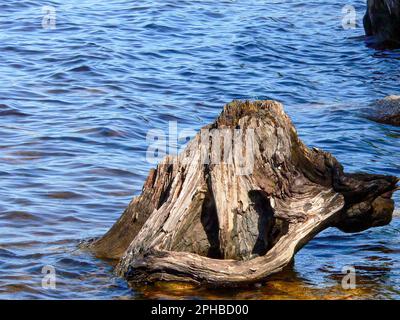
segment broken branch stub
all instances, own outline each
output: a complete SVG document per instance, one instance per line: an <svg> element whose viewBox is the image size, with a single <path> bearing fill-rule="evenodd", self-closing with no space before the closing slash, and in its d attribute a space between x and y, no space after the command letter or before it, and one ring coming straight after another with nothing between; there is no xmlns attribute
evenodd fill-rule
<svg viewBox="0 0 400 320"><path fill-rule="evenodd" d="M177 157L167 157L155 169L151 170L143 188L142 194L133 200L120 218L104 236L90 245L96 256L118 259L117 272L131 281L188 281L213 286L228 286L243 285L261 281L271 274L279 271L291 262L296 252L318 233L328 227L334 226L346 232L354 232L389 223L393 212L393 201L391 197L398 181L397 177L365 174L345 174L342 167L332 155L323 151L306 147L298 137L295 128L280 103L273 101L234 101L225 106L223 111L214 123L203 128Z"/></svg>

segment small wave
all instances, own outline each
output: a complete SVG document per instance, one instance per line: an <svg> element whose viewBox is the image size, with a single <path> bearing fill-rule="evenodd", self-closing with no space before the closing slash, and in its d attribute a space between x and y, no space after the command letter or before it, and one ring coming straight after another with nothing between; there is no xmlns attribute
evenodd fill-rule
<svg viewBox="0 0 400 320"><path fill-rule="evenodd" d="M67 222L73 222L82 224L86 221L84 220L74 216L68 215L69 216L65 216L60 219L60 221Z"/></svg>
<svg viewBox="0 0 400 320"><path fill-rule="evenodd" d="M90 72L91 70L91 68L89 66L83 65L82 66L76 67L69 70L69 71L74 72Z"/></svg>
<svg viewBox="0 0 400 320"><path fill-rule="evenodd" d="M4 104L0 104L0 116L13 116L22 117L27 116L29 115L20 111L10 107Z"/></svg>
<svg viewBox="0 0 400 320"><path fill-rule="evenodd" d="M69 258L62 258L56 263L62 265L74 267L92 267L93 265L81 259Z"/></svg>
<svg viewBox="0 0 400 320"><path fill-rule="evenodd" d="M35 293L39 292L31 287L33 286L27 285L25 284L21 282L22 283L16 283L10 284L3 286L1 286L0 291L3 290L6 292L10 293L9 294L22 292L25 293Z"/></svg>
<svg viewBox="0 0 400 320"><path fill-rule="evenodd" d="M48 198L59 199L76 199L84 197L83 195L70 191L62 191L60 192L47 192L46 195Z"/></svg>
<svg viewBox="0 0 400 320"><path fill-rule="evenodd" d="M9 250L5 249L4 249L0 247L0 257L5 258L15 258L16 256L16 254Z"/></svg>
<svg viewBox="0 0 400 320"><path fill-rule="evenodd" d="M180 31L180 29L170 26L158 24L159 23L150 23L146 25L145 24L144 28L147 29L153 30L161 33L176 32Z"/></svg>
<svg viewBox="0 0 400 320"><path fill-rule="evenodd" d="M50 89L46 91L49 94L66 94L70 92L69 90L65 89Z"/></svg>
<svg viewBox="0 0 400 320"><path fill-rule="evenodd" d="M78 133L88 133L92 134L96 136L107 137L122 137L126 135L121 131L119 131L106 127L97 127L95 128L83 129L78 131Z"/></svg>
<svg viewBox="0 0 400 320"><path fill-rule="evenodd" d="M37 221L41 220L37 215L29 213L30 212L20 211L10 211L2 213L1 217L6 220L9 221Z"/></svg>
<svg viewBox="0 0 400 320"><path fill-rule="evenodd" d="M130 176L131 177L141 177L137 173L122 169L112 168L96 168L88 171L88 173L93 175L94 174L99 175L97 174L105 175L109 175L122 177L126 177Z"/></svg>

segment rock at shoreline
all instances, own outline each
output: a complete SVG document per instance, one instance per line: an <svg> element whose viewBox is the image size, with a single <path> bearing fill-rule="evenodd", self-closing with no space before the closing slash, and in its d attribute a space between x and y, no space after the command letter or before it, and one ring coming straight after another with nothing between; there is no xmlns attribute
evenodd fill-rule
<svg viewBox="0 0 400 320"><path fill-rule="evenodd" d="M391 46L400 47L400 1L396 0L368 0L366 13L363 20L365 32L367 36L374 36L377 42Z"/></svg>
<svg viewBox="0 0 400 320"><path fill-rule="evenodd" d="M372 104L370 113L367 118L380 123L388 124L396 126L400 126L400 96L393 95L383 98L385 99L378 100Z"/></svg>

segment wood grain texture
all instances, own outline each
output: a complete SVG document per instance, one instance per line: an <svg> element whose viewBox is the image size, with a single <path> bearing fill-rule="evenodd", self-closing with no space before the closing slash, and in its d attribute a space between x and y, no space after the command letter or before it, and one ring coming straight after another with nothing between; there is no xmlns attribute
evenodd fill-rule
<svg viewBox="0 0 400 320"><path fill-rule="evenodd" d="M279 271L293 260L295 253L319 232L333 225L346 232L354 232L389 223L393 212L393 202L390 198L398 180L396 177L364 174L345 174L342 167L332 155L319 149L306 147L298 137L292 122L285 113L281 104L275 101L235 101L227 105L216 121L201 130L181 154L174 158L168 157L151 171L140 196L134 199L114 226L101 238L89 244L96 256L120 259L115 271L131 281L188 281L213 286L232 286L249 284L263 280L271 274Z"/></svg>

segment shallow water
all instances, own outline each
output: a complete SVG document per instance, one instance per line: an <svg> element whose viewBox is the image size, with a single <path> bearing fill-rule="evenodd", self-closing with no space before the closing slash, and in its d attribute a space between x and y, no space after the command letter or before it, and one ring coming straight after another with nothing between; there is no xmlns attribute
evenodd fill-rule
<svg viewBox="0 0 400 320"><path fill-rule="evenodd" d="M176 298L204 297L211 298L400 298L400 218L395 218L390 226L347 235L333 229L325 231L312 241L298 254L293 268L275 276L263 287L232 291L195 289L176 285L132 287L112 274L112 263L96 259L86 252L78 251L78 240L103 234L119 216L134 194L138 194L151 164L146 161L146 132L155 128L168 132L169 121L178 121L178 129L198 129L218 116L224 103L236 98L272 98L282 101L305 142L332 152L348 170L399 175L400 128L370 122L362 117L362 110L371 100L398 93L400 51L379 51L366 47L361 23L365 1L263 1L259 0L205 1L144 1L111 0L102 2L92 0L48 1L56 10L56 29L42 29L42 1L10 1L0 4L0 168L0 298L18 299L23 298ZM355 266L357 274L357 290L344 290L340 287L343 266ZM356 29L342 29L342 7L348 4L355 5L358 22ZM57 289L42 289L42 268L47 265L54 266L57 276Z"/></svg>

